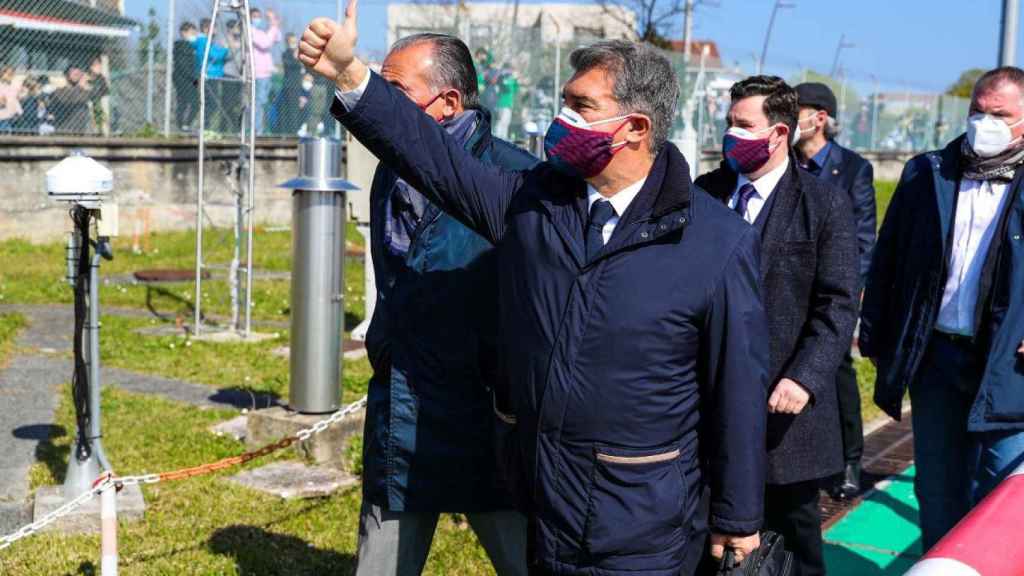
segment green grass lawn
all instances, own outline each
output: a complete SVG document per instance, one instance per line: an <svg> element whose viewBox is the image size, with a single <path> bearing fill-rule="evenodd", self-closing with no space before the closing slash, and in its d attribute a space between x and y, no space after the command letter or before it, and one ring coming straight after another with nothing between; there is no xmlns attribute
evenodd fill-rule
<svg viewBox="0 0 1024 576"><path fill-rule="evenodd" d="M284 501L238 487L224 480L233 470L207 477L143 487L148 507L144 522L120 525L121 572L128 575L231 574L351 574L354 564L360 496L358 489L316 500ZM158 319L104 315L101 352L104 365L191 381L217 388L238 388L288 397L288 359L270 353L288 342L289 281L257 279L254 285L254 318L265 323L262 332L276 332L276 338L256 344L220 344L190 341L178 335L142 336L138 330L160 325ZM207 432L211 425L236 415L234 411L199 409L157 398L108 389L103 397L105 447L119 474L138 474L195 465L243 452L242 444ZM0 303L71 305L72 293L64 281L64 249L61 243L40 245L15 240L0 242ZM99 556L99 537L40 535L0 553L0 575L97 574ZM194 259L194 235L188 231L153 234L145 254L131 254L129 238L114 239L115 259L101 264L104 278L124 277L135 270L165 268L192 269ZM442 519L425 573L435 575L470 575L494 573L474 536L450 515ZM75 422L66 388L58 414L58 436L39 444L39 462L31 472L33 487L62 482ZM291 267L290 233L258 230L255 268L267 271L288 271ZM189 318L194 294L191 282L158 286L149 296L152 307L169 317ZM346 323L349 329L364 316L362 262L351 258L346 265ZM147 287L112 283L101 288L102 306L146 309ZM349 403L364 394L372 370L365 359L344 362L344 399ZM204 309L222 318L229 312L226 281L214 279L205 284ZM13 336L26 320L15 313L0 315L0 366L11 349ZM857 363L866 422L879 414L869 399L875 371L866 360ZM227 261L229 247L210 233L208 260ZM892 184L879 182L879 222L892 191ZM357 470L360 439L356 439L348 454ZM362 237L349 228L349 243L362 245Z"/></svg>
<svg viewBox="0 0 1024 576"><path fill-rule="evenodd" d="M65 256L63 243L34 244L21 240L0 241L0 302L26 304L71 303L73 295L65 280ZM166 269L195 270L195 231L154 233L149 243L149 250L141 254L132 254L130 237L118 237L113 240L114 259L101 262L101 276L107 279L124 279L139 270ZM254 266L257 271L282 272L291 270L291 235L289 231L268 231L258 228L255 235ZM258 275L253 287L253 318L265 320L286 321L289 305L289 280L260 279ZM194 283L186 282L157 284L150 294L155 309L163 314L190 318L194 295ZM122 283L107 283L100 288L102 306L144 308L147 300L147 286ZM230 312L229 291L224 271L213 271L213 277L204 283L203 312L225 318ZM345 302L347 315L363 318L363 265L361 260L348 258L345 271L348 286ZM224 230L211 230L204 233L205 258L207 263L225 263L230 261L230 245L224 242ZM347 234L349 245L363 245L363 237L350 224Z"/></svg>
<svg viewBox="0 0 1024 576"><path fill-rule="evenodd" d="M877 218L878 226L880 226L886 213L896 187L897 182L893 181L875 181L877 212Z"/></svg>
<svg viewBox="0 0 1024 576"><path fill-rule="evenodd" d="M23 315L11 313L9 314L0 314L0 368L4 367L8 355L13 347L13 342L18 330L26 324Z"/></svg>
<svg viewBox="0 0 1024 576"><path fill-rule="evenodd" d="M289 575L351 574L354 564L360 496L358 487L320 500L285 501L236 486L225 479L235 470L183 481L143 486L147 507L145 521L119 524L120 570L122 574L143 576L192 574ZM243 450L241 443L209 433L206 428L235 414L230 411L199 409L148 396L106 389L103 396L104 444L119 474L126 475L159 471L194 465L237 454ZM0 553L0 574L24 576L66 574L98 574L99 536L57 536L43 533ZM493 573L471 530L463 530L450 516L441 521L426 573L436 575ZM56 422L66 431L40 446L41 463L32 470L33 487L61 482L75 424L70 401L63 401ZM270 458L248 464L250 468L265 463Z"/></svg>

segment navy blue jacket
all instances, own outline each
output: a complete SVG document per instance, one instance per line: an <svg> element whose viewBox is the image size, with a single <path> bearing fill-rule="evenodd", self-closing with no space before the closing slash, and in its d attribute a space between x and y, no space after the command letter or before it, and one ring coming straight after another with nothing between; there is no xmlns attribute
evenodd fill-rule
<svg viewBox="0 0 1024 576"><path fill-rule="evenodd" d="M860 353L876 359L878 368L874 397L876 404L892 417L899 420L904 393L916 375L932 334L948 273L947 268L949 233L953 224L960 177L960 137L942 150L919 155L907 162L880 231L862 309ZM1007 224L999 243L990 299L981 310L978 335L984 360L984 370L967 425L970 431L1024 430L1024 361L1016 352L1024 337L1024 188L1020 181L1024 171L1019 170L1006 200L1011 203Z"/></svg>
<svg viewBox="0 0 1024 576"><path fill-rule="evenodd" d="M374 315L365 342L375 374L370 383L364 437L364 498L391 511L475 512L510 506L495 489L493 445L492 388L497 378L497 258L492 244L429 202L404 258L387 251L384 227L388 197L394 192L397 175L381 164L371 187L371 249L378 292ZM489 115L484 112L465 149L480 161L512 170L525 169L537 164L537 158L505 142L491 137Z"/></svg>
<svg viewBox="0 0 1024 576"><path fill-rule="evenodd" d="M766 320L758 292L758 239L755 230L689 181L687 162L670 143L661 150L641 190L617 226L608 244L590 261L585 261L586 184L542 164L528 172L510 172L478 163L399 92L375 75L355 108L347 113L337 101L334 110L339 120L380 159L445 210L498 245L501 383L498 403L505 413L499 424L514 428L531 526L531 564L553 574L678 576L702 486L710 484L712 530L750 534L761 526L765 467L765 410L768 356Z"/></svg>
<svg viewBox="0 0 1024 576"><path fill-rule="evenodd" d="M817 176L847 194L853 211L858 252L861 287L865 285L870 265L872 252L876 238L877 218L876 196L874 186L873 168L871 163L856 153L832 141L828 155Z"/></svg>

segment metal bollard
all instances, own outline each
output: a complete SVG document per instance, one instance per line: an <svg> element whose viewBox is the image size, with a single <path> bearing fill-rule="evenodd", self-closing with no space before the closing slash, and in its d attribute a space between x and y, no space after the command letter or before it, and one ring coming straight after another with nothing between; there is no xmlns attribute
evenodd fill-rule
<svg viewBox="0 0 1024 576"><path fill-rule="evenodd" d="M339 140L325 138L305 138L300 141L298 153L299 176L278 186L293 189L293 263L291 293L291 328L289 405L293 411L315 414L334 412L340 408L341 394L341 358L344 311L344 292L343 272L345 247L345 192L359 189L341 177L342 146Z"/></svg>

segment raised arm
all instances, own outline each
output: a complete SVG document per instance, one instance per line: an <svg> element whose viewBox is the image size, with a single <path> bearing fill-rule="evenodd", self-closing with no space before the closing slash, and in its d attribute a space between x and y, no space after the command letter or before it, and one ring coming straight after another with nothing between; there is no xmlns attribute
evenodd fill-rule
<svg viewBox="0 0 1024 576"><path fill-rule="evenodd" d="M461 147L438 123L427 116L401 93L379 77L372 74L353 54L356 38L356 1L351 0L344 23L340 25L328 19L318 18L311 23L304 33L299 48L299 60L315 72L335 81L340 94L349 94L362 90L351 109L337 99L332 110L340 122L383 163L444 210L496 244L504 234L505 216L513 197L522 184L526 173L508 172L482 163Z"/></svg>

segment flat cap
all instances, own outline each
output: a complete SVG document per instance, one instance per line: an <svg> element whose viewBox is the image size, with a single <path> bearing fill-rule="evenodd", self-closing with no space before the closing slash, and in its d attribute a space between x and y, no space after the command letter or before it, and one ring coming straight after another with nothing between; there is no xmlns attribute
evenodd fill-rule
<svg viewBox="0 0 1024 576"><path fill-rule="evenodd" d="M830 117L836 118L837 110L837 101L835 96L831 89L823 83L811 82L799 84L795 87L798 97L798 105L809 107L826 111Z"/></svg>

